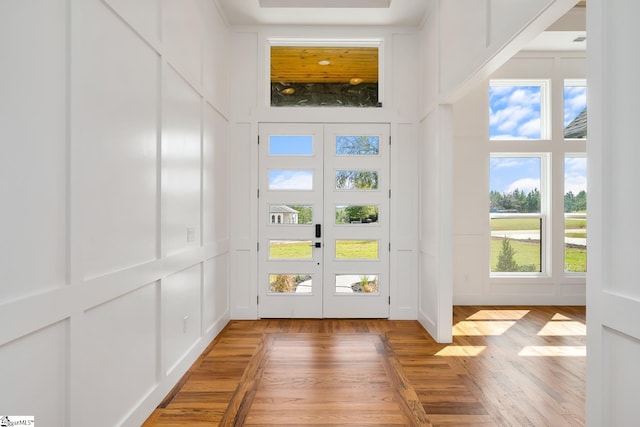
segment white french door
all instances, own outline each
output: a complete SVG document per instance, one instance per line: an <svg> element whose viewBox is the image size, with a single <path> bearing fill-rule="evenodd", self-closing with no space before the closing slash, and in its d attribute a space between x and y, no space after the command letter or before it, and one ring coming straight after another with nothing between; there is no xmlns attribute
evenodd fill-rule
<svg viewBox="0 0 640 427"><path fill-rule="evenodd" d="M324 124L261 124L259 153L259 238L258 247L259 267L258 312L260 317L297 318L353 318L362 317L387 318L389 311L389 127L385 124Z"/></svg>

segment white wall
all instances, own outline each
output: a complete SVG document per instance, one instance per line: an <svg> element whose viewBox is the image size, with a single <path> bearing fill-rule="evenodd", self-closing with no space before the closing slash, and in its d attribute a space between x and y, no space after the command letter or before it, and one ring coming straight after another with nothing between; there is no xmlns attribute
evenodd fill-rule
<svg viewBox="0 0 640 427"><path fill-rule="evenodd" d="M587 9L588 63L589 144L587 150L589 166L589 248L587 283L587 420L589 425L598 426L602 425L621 426L636 424L640 414L637 397L640 393L640 371L636 368L640 355L640 288L637 271L639 230L633 224L640 206L637 190L640 174L638 163L640 148L637 142L637 108L640 90L635 82L640 72L640 60L635 43L640 37L640 28L636 19L640 14L640 4L636 2L607 2L600 0L589 0Z"/></svg>
<svg viewBox="0 0 640 427"><path fill-rule="evenodd" d="M417 226L417 146L418 136L416 122L418 99L415 87L418 76L417 50L418 41L415 29L396 28L302 27L265 26L253 28L246 27L234 28L231 39L233 55L230 80L235 92L231 98L230 154L233 167L230 180L233 197L231 201L231 252L230 275L233 286L231 290L231 314L233 318L257 318L256 296L257 292L257 172L258 150L257 142L258 124L262 122L315 123L390 123L392 140L391 153L391 183L393 196L391 202L391 300L390 317L396 319L415 319L417 314L417 243L415 237ZM288 38L344 39L381 39L383 43L383 72L384 106L380 108L353 109L349 108L269 108L267 104L269 87L267 40L273 37Z"/></svg>
<svg viewBox="0 0 640 427"><path fill-rule="evenodd" d="M518 141L515 145L497 141L489 142L488 78L453 105L454 139L453 233L454 245L454 272L453 290L454 304L502 304L585 305L585 278L564 274L563 210L564 158L565 153L584 152L587 142L565 141L562 133L563 113L563 88L565 79L585 79L585 52L522 52L511 59L489 77L497 79L548 79L550 83L551 110L555 126L550 141ZM506 151L513 152L535 153L550 152L551 169L555 175L547 189L555 196L545 225L551 230L560 230L551 241L551 256L544 261L548 266L548 277L537 278L489 277L490 251L489 241L490 229L488 218L489 160L492 151L502 152Z"/></svg>
<svg viewBox="0 0 640 427"><path fill-rule="evenodd" d="M0 157L0 221L3 239L0 245L0 376L9 381L0 392L0 414L35 415L37 422L52 426L140 425L228 320L228 256L229 252L227 142L228 113L228 29L213 0L166 1L84 0L7 0L0 5L0 51L5 65L0 84L0 137L3 153Z"/></svg>
<svg viewBox="0 0 640 427"><path fill-rule="evenodd" d="M439 0L423 22L420 32L420 100L418 120L422 125L420 181L422 185L419 195L422 207L419 219L421 232L419 245L421 249L419 290L420 296L419 318L424 327L440 342L450 341L453 277L453 236L451 218L454 212L451 198L453 171L453 148L446 145L453 141L452 130L453 122L449 117L450 105L476 87L533 38L563 15L575 4L575 0L531 0L515 2L504 0ZM438 244L424 239L436 238L426 230L438 230ZM437 154L439 163L435 166L431 157Z"/></svg>

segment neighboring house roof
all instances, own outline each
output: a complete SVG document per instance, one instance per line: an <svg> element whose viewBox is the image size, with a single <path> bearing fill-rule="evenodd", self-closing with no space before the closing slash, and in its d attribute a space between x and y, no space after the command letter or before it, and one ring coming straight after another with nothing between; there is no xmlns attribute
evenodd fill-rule
<svg viewBox="0 0 640 427"><path fill-rule="evenodd" d="M564 134L564 138L587 138L587 107L585 107L583 111L573 120L565 127Z"/></svg>
<svg viewBox="0 0 640 427"><path fill-rule="evenodd" d="M281 205L277 205L279 206L270 206L270 213L298 213L298 211L287 206Z"/></svg>

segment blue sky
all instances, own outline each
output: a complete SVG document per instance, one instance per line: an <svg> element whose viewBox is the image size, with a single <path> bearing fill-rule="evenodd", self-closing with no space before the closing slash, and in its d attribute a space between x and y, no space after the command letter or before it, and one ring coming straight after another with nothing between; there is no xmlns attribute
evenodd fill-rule
<svg viewBox="0 0 640 427"><path fill-rule="evenodd" d="M490 139L496 140L501 139L540 139L541 135L540 114L540 86L490 86L489 91L490 115Z"/></svg>
<svg viewBox="0 0 640 427"><path fill-rule="evenodd" d="M269 135L269 155L274 155L278 156L287 155L291 155L304 156L313 154L313 136L309 135ZM274 190L311 190L313 187L313 172L310 170L292 170L273 169L269 171L269 189Z"/></svg>
<svg viewBox="0 0 640 427"><path fill-rule="evenodd" d="M310 135L269 135L269 155L313 155L313 137Z"/></svg>
<svg viewBox="0 0 640 427"><path fill-rule="evenodd" d="M586 86L566 86L564 89L564 125L565 127L576 117L582 112L586 105Z"/></svg>
<svg viewBox="0 0 640 427"><path fill-rule="evenodd" d="M584 157L571 157L567 156L565 159L565 194L571 190L575 196L581 191L587 191L587 159Z"/></svg>
<svg viewBox="0 0 640 427"><path fill-rule="evenodd" d="M517 189L526 193L536 188L540 191L540 179L541 161L539 157L492 157L490 160L490 190L502 193L509 193Z"/></svg>
<svg viewBox="0 0 640 427"><path fill-rule="evenodd" d="M490 112L490 139L540 139L540 86L490 86L489 92ZM535 188L540 190L541 164L540 158L511 157L506 158L492 157L490 161L490 190L502 193L512 192L516 188L527 193ZM576 194L583 190L586 191L586 159L582 157L566 157L565 162L565 193L571 191ZM570 123L586 107L586 86L565 86L564 91L564 126Z"/></svg>
<svg viewBox="0 0 640 427"><path fill-rule="evenodd" d="M492 157L490 160L490 190L502 193L509 193L516 189L516 188L527 193L535 188L540 189L540 169L541 163L540 158L510 157ZM564 163L564 193L572 191L575 196L581 191L587 191L587 161L585 157L581 156L566 156Z"/></svg>
<svg viewBox="0 0 640 427"><path fill-rule="evenodd" d="M313 171L309 170L287 170L276 169L272 170L269 170L269 190L313 190Z"/></svg>

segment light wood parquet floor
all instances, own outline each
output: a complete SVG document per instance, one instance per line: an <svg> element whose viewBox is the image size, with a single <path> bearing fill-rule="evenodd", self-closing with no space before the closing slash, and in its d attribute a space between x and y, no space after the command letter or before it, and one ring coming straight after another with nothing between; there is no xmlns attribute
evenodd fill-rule
<svg viewBox="0 0 640 427"><path fill-rule="evenodd" d="M416 321L362 320L277 320L231 321L148 419L143 426L284 426L356 425L477 426L585 426L585 307L513 307L455 306L454 311L454 339L452 344L437 344Z"/></svg>

